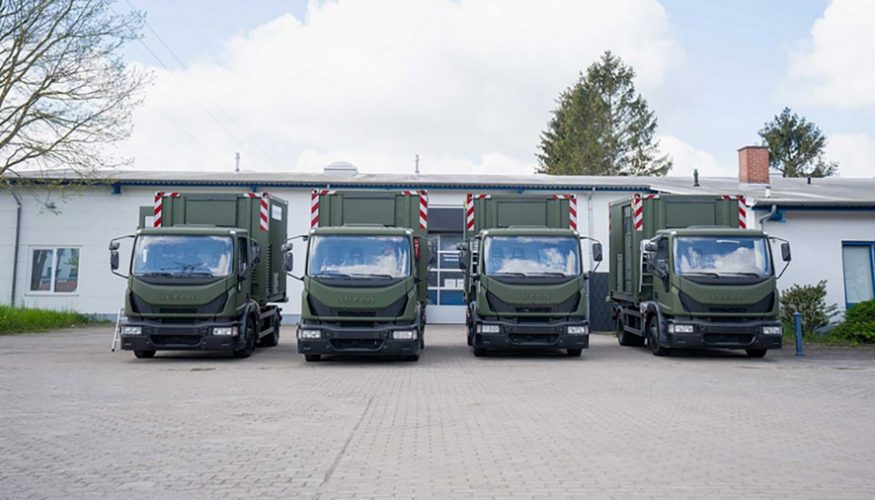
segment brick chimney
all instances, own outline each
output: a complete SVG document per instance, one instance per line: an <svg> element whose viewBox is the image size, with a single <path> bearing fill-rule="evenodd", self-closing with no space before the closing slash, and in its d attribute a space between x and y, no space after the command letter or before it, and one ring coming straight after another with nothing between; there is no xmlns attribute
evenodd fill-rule
<svg viewBox="0 0 875 500"><path fill-rule="evenodd" d="M739 170L738 175L740 183L763 184L769 184L769 156L768 147L764 146L745 146L738 150L739 156Z"/></svg>

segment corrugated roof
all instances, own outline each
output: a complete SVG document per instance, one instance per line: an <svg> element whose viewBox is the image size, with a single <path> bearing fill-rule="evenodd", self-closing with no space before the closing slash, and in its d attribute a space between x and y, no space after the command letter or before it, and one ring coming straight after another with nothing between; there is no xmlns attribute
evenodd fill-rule
<svg viewBox="0 0 875 500"><path fill-rule="evenodd" d="M126 186L238 186L261 189L275 187L317 188L330 186L338 188L371 187L405 187L409 188L486 190L493 189L526 190L603 190L646 191L685 194L743 194L751 205L809 206L814 207L846 206L875 207L875 179L838 177L808 180L804 178L772 178L768 191L765 185L743 184L733 177L700 177L700 187L694 187L692 177L566 176L553 176L541 174L523 175L430 175L361 173L349 176L335 176L315 173L251 172L230 173L226 172L141 171L120 170L98 174L95 178L96 182ZM57 180L70 180L78 178L71 172L54 172L45 176L35 175L30 177Z"/></svg>

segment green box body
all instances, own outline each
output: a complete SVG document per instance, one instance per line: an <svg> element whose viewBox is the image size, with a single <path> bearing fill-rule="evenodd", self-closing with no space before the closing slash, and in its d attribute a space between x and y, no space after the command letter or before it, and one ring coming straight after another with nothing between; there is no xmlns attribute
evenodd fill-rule
<svg viewBox="0 0 875 500"><path fill-rule="evenodd" d="M494 350L544 348L557 348L575 351L588 347L588 334L567 334L570 328L588 332L586 278L582 261L580 275L559 278L490 276L484 273L485 241L491 237L501 237L508 241L515 239L560 237L573 238L579 251L579 236L572 223L576 206L570 197L523 195L472 195L466 205L466 232L460 259L464 267L464 289L467 307L468 343L477 350ZM484 334L484 328L493 330Z"/></svg>
<svg viewBox="0 0 875 500"><path fill-rule="evenodd" d="M739 211L746 208L740 207L738 197L707 195L679 195L661 194L641 197L641 230L636 230L635 223L636 204L631 197L610 203L609 299L613 302L618 334L625 333L645 337L649 335L648 326L651 320L661 328L659 343L667 348L690 348L713 347L761 350L781 347L780 335L762 336L762 327L778 325L778 294L775 275L775 266L770 244L766 244L771 272L770 276L757 278L729 277L722 275L696 279L679 275L675 268L675 240L682 237L731 238L769 238L761 231L740 228ZM643 243L650 240L665 246L668 262L666 278L656 276L642 259ZM667 331L677 323L692 324L695 333L687 335L673 334Z"/></svg>
<svg viewBox="0 0 875 500"><path fill-rule="evenodd" d="M429 254L427 223L420 218L427 217L421 198L424 194L414 191L384 192L346 190L342 191L321 191L314 194L311 218L319 221L309 234L300 329L320 332L320 339L298 339L299 352L310 355L336 354L417 356L423 345L422 337L426 318ZM365 283L360 279L337 279L315 278L309 275L312 244L317 236L340 235L353 238L360 237L400 236L410 241L411 274L405 278ZM417 331L415 339L395 340L392 333L398 330Z"/></svg>

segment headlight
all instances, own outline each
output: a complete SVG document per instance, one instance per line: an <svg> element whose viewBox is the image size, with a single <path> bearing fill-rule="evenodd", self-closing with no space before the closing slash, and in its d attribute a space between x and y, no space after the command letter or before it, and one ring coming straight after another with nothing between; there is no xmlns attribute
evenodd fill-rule
<svg viewBox="0 0 875 500"><path fill-rule="evenodd" d="M317 330L299 330L299 339L312 340L317 340L321 338L321 331Z"/></svg>
<svg viewBox="0 0 875 500"><path fill-rule="evenodd" d="M688 324L668 324L668 332L673 333L690 334L694 333L694 325Z"/></svg>
<svg viewBox="0 0 875 500"><path fill-rule="evenodd" d="M405 330L401 331L392 331L392 338L395 340L411 340L416 339L416 331L412 330Z"/></svg>
<svg viewBox="0 0 875 500"><path fill-rule="evenodd" d="M781 326L763 326L762 329L762 333L765 335L782 335L783 331L781 330L783 330Z"/></svg>
<svg viewBox="0 0 875 500"><path fill-rule="evenodd" d="M568 326L567 329L567 334L572 335L585 335L589 334L589 330L588 326Z"/></svg>
<svg viewBox="0 0 875 500"><path fill-rule="evenodd" d="M481 333L486 333L495 334L500 333L500 327L501 326L497 325L482 324L478 324L480 334Z"/></svg>
<svg viewBox="0 0 875 500"><path fill-rule="evenodd" d="M121 326L121 335L141 335L143 329L139 326Z"/></svg>
<svg viewBox="0 0 875 500"><path fill-rule="evenodd" d="M236 336L237 332L237 327L214 327L212 330L212 334L215 336Z"/></svg>

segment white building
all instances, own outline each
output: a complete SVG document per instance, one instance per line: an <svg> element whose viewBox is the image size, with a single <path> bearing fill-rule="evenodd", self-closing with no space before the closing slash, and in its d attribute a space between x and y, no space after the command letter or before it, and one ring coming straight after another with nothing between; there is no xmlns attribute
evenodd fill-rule
<svg viewBox="0 0 875 500"><path fill-rule="evenodd" d="M503 192L577 194L580 231L608 244L608 203L632 195L636 192L743 195L748 205L748 227L762 227L770 234L791 241L794 261L779 282L781 288L827 280L828 301L841 307L873 298L875 275L875 179L769 179L767 150L755 147L740 149L739 178L700 178L697 186L693 178L600 177L580 176L499 176L359 174L342 169L319 174L182 172L114 172L113 178L64 191L17 186L18 201L8 190L0 193L0 302L46 308L67 309L113 317L122 305L125 281L110 273L108 243L111 238L135 232L140 206L151 205L155 191L265 191L289 201L289 235L305 233L309 228L310 193L313 189L346 188L387 190L428 189L430 232L434 234L441 254L430 278L431 322L463 322L464 315L454 248L462 235L463 207L466 194ZM604 299L607 292L607 262L593 281L592 306L594 328L609 328ZM289 279L289 302L283 308L290 321L300 314L300 282ZM303 262L303 248L299 245L295 262ZM71 182L60 175L49 182Z"/></svg>

